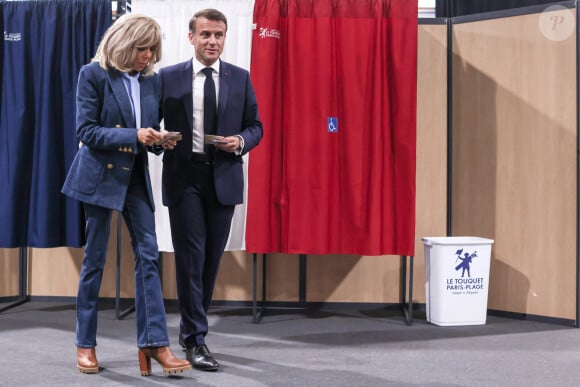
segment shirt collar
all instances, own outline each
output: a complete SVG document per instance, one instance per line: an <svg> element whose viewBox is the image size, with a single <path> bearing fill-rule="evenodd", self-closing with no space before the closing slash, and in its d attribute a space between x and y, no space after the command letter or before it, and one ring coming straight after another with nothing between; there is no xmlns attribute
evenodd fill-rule
<svg viewBox="0 0 580 387"><path fill-rule="evenodd" d="M197 74L205 68L207 67L211 67L215 72L219 74L220 63L220 59L219 59L210 66L207 66L198 61L196 58L192 58L193 74Z"/></svg>
<svg viewBox="0 0 580 387"><path fill-rule="evenodd" d="M127 79L129 80L134 79L139 79L139 78L141 74L142 73L138 72L134 75L131 75L127 72L122 72L122 76Z"/></svg>

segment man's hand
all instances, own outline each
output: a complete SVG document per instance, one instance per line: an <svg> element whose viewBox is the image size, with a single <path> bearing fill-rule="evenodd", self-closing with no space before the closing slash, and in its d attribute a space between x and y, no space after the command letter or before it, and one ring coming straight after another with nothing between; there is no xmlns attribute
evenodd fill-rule
<svg viewBox="0 0 580 387"><path fill-rule="evenodd" d="M235 136L227 136L229 137L224 137L220 139L213 142L216 147L221 150L226 152L233 153L240 148L240 141L239 137Z"/></svg>

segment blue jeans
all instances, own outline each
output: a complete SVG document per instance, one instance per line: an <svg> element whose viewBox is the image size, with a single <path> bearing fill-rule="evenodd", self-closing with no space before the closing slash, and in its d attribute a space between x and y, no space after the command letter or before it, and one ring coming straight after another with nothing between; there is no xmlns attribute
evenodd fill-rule
<svg viewBox="0 0 580 387"><path fill-rule="evenodd" d="M150 206L144 186L137 184L129 186L123 211L123 216L130 234L135 255L135 300L137 335L137 344L139 348L155 346L169 346L169 341L167 331L166 318L158 265L158 251L155 230L154 214ZM111 222L112 210L105 208L83 203L86 217L86 243L83 262L78 286L77 307L76 346L83 348L92 348L96 346L97 320L97 303L106 257Z"/></svg>

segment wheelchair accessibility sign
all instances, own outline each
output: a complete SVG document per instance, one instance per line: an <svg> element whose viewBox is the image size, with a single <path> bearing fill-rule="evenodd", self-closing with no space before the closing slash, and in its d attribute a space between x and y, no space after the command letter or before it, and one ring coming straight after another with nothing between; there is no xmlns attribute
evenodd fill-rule
<svg viewBox="0 0 580 387"><path fill-rule="evenodd" d="M338 118L336 117L328 117L327 122L327 128L329 133L337 133L338 131Z"/></svg>

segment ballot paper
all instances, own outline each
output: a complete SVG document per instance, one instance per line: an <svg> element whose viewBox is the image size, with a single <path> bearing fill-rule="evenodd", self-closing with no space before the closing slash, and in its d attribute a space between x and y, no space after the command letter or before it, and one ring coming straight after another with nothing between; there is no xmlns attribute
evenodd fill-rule
<svg viewBox="0 0 580 387"><path fill-rule="evenodd" d="M166 131L168 132L163 132L163 138L155 143L155 145L162 145L166 142L170 140L175 141L180 141L182 138L182 134L179 132Z"/></svg>
<svg viewBox="0 0 580 387"><path fill-rule="evenodd" d="M211 135L210 136L209 134L204 136L204 140L205 144L227 144L228 142L229 141L225 140L223 136Z"/></svg>

